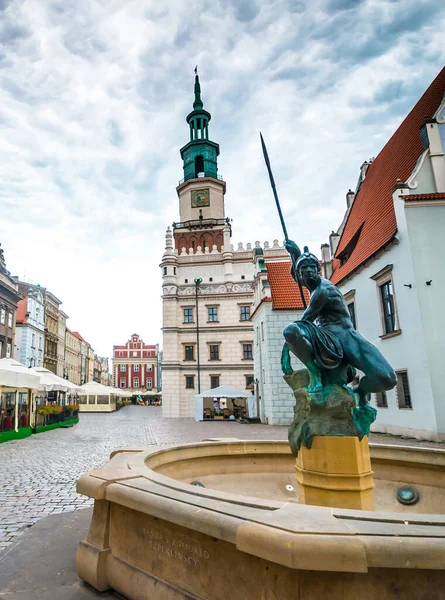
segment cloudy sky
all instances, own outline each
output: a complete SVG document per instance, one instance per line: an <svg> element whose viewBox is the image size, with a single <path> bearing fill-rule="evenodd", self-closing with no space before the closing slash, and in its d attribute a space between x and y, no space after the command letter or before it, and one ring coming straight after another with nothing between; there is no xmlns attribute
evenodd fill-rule
<svg viewBox="0 0 445 600"><path fill-rule="evenodd" d="M188 141L187 115L193 100L193 69L198 63L205 107L212 113L209 137L220 144L219 170L227 182L226 214L233 218L233 243L282 238L260 149L258 131L264 131L290 236L316 251L342 219L347 188L355 186L360 164L379 150L445 63L445 5L434 0L168 0L0 0L0 238L10 272L45 286L63 301L71 329L78 330L101 355L110 355L113 343L124 343L135 330L149 343L161 342L161 281L159 263L163 252L165 227L178 218L177 182L183 176L179 148Z"/></svg>

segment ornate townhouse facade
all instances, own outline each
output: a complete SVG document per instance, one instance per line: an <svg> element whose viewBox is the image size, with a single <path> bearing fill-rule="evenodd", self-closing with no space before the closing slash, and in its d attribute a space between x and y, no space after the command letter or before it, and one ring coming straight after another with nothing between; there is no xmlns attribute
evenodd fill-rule
<svg viewBox="0 0 445 600"><path fill-rule="evenodd" d="M55 374L59 374L58 370L62 369L63 375L63 368L62 357L59 358L58 350L59 338L59 308L62 302L46 288L26 282L20 281L17 278L19 292L22 297L26 297L30 289L34 291L40 291L43 295L45 307L45 333L44 356L44 361L43 366Z"/></svg>
<svg viewBox="0 0 445 600"><path fill-rule="evenodd" d="M64 311L60 310L59 309L58 318L58 331L57 354L57 370L56 374L60 377L66 377L66 324L68 316Z"/></svg>
<svg viewBox="0 0 445 600"><path fill-rule="evenodd" d="M151 345L145 344L138 334L134 333L125 345L113 345L113 375L114 387L132 391L135 393L152 390L159 391L158 368L159 344Z"/></svg>
<svg viewBox="0 0 445 600"><path fill-rule="evenodd" d="M4 257L4 252L0 247L0 358L11 358L14 356L15 330L17 304L21 297L16 279L12 277L10 273L7 269Z"/></svg>
<svg viewBox="0 0 445 600"><path fill-rule="evenodd" d="M15 359L19 361L27 367L42 367L44 363L45 329L45 303L43 295L38 286L36 290L29 288L27 296L19 301L16 318Z"/></svg>
<svg viewBox="0 0 445 600"><path fill-rule="evenodd" d="M78 337L68 328L66 330L66 351L65 376L68 380L77 385L81 385L81 343Z"/></svg>
<svg viewBox="0 0 445 600"><path fill-rule="evenodd" d="M253 388L253 331L250 317L253 298L253 249L249 243L245 249L241 243L235 251L231 243L231 222L225 213L225 201L226 183L218 173L219 145L209 139L210 113L203 108L199 78L196 74L195 81L193 110L186 118L189 128L189 141L180 151L183 162L184 177L176 189L179 200L179 221L167 229L165 249L162 259L163 345L162 377L163 417L192 417L194 413L194 397L197 393L226 384L243 390Z"/></svg>

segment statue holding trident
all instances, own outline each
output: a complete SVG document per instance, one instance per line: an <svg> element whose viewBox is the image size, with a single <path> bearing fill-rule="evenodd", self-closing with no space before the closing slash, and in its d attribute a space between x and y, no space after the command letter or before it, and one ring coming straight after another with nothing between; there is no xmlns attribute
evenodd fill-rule
<svg viewBox="0 0 445 600"><path fill-rule="evenodd" d="M370 393L385 391L394 388L397 382L395 372L377 348L365 339L354 329L346 303L340 290L328 280L320 277L320 260L305 247L303 251L288 238L264 141L261 135L262 147L285 236L285 246L292 259L291 275L299 287L305 310L300 320L288 325L283 332L285 340L282 356L282 367L286 380L293 389L298 403L297 393L301 387L296 389L292 381L293 371L290 362L289 349L306 367L310 378L305 388L307 409L296 411L298 435L295 444L297 453L301 442L310 447L312 436L317 435L357 435L360 439L369 433L369 427L376 417L376 410L369 405ZM357 386L352 388L348 386L356 374L356 369L364 373ZM310 291L310 299L307 307L303 294L302 285Z"/></svg>

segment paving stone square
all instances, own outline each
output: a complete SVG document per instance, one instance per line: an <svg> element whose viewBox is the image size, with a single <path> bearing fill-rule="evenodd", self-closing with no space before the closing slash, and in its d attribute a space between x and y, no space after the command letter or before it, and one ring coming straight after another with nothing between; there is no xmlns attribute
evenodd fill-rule
<svg viewBox="0 0 445 600"><path fill-rule="evenodd" d="M243 424L233 421L195 422L191 419L162 419L162 408L156 407L128 406L115 413L81 413L79 424L68 429L56 429L23 439L0 444L0 553L4 552L20 535L40 519L50 514L59 514L84 508L92 505L92 500L76 493L75 488L77 479L86 472L105 464L114 449L131 446L160 445L190 443L213 437L231 437L248 440L287 440L287 427L256 424ZM444 447L443 444L426 443L385 436L372 436L372 441L436 447Z"/></svg>

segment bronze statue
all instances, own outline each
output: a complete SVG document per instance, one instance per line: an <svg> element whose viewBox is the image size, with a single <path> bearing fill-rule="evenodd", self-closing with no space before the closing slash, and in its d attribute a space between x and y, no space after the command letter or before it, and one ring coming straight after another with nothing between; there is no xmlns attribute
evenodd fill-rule
<svg viewBox="0 0 445 600"><path fill-rule="evenodd" d="M348 367L353 367L365 373L354 390L364 400L372 393L393 389L397 382L395 372L377 348L365 339L354 329L346 303L340 290L328 280L321 277L319 259L305 248L303 254L294 242L288 241L285 246L292 258L292 276L296 282L301 281L311 294L309 305L302 316L301 320L287 326L283 332L287 344L291 350L307 368L311 377L310 392L318 392L323 385L322 372L327 371L335 372L340 379L337 383L346 383L352 372ZM342 372L345 380L341 382Z"/></svg>
<svg viewBox="0 0 445 600"><path fill-rule="evenodd" d="M305 310L301 319L287 326L283 333L286 341L283 348L281 364L285 380L292 389L295 397L294 418L289 430L289 442L294 455L298 454L301 443L310 449L314 435L329 436L357 436L361 439L369 433L370 426L376 417L377 410L369 405L370 394L392 389L398 383L394 371L378 349L365 339L354 329L346 303L340 290L328 280L320 277L320 263L317 257L309 252L306 246L302 252L294 242L289 240L264 139L260 133L262 147L273 193L285 239L285 246L292 258L292 276L298 285ZM306 369L296 371L292 369L289 350L305 365ZM365 374L354 387L347 386L356 376L356 369ZM310 292L310 301L307 307L302 288L303 284Z"/></svg>

